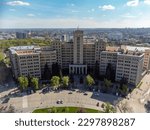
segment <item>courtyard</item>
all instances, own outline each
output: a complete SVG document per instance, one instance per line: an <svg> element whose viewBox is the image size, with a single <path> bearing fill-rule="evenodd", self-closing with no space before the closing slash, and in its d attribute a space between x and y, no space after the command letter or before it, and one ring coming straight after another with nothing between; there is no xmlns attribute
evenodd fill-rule
<svg viewBox="0 0 150 130"><path fill-rule="evenodd" d="M125 98L120 97L115 95L111 93L103 93L99 91L89 91L85 88L83 84L79 84L79 78L75 77L75 87L67 90L61 89L63 90L56 91L50 90L42 91L46 88L37 91L36 93L28 94L26 92L20 93L20 91L13 85L6 87L8 86L0 86L0 106L1 112L7 112L11 105L12 107L13 105L14 112L18 112L18 113L22 112L27 113L32 112L36 109L53 107L54 106L59 107L63 107L68 106L72 107L89 108L101 111L102 109L102 104L108 102L112 104L117 107L117 112L148 112L148 111L145 106L149 100L150 94L150 84L149 80L150 78L150 74L146 74L142 80L142 83L140 87L133 90L131 94L130 94ZM59 104L58 101L62 101Z"/></svg>

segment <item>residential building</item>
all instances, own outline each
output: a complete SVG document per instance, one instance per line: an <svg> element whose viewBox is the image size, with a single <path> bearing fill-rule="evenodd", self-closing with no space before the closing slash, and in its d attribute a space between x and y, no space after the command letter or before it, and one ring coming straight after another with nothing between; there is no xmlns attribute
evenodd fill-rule
<svg viewBox="0 0 150 130"><path fill-rule="evenodd" d="M100 75L105 75L106 73L106 69L109 63L110 65L111 63L111 65L113 68L114 72L116 72L117 61L117 57L119 53L120 52L108 51L103 51L101 52L100 61Z"/></svg>
<svg viewBox="0 0 150 130"><path fill-rule="evenodd" d="M117 61L116 74L116 81L120 81L123 77L127 79L128 83L136 85L141 81L142 77L143 68L143 64L144 54L142 53L136 52L132 52L134 53L119 53L117 57Z"/></svg>
<svg viewBox="0 0 150 130"><path fill-rule="evenodd" d="M12 70L15 78L18 78L18 76L29 76L29 75L33 77L37 77L40 78L41 76L40 59L40 55L39 48L37 48L33 46L20 46L18 47L13 47L9 48L10 52L10 59L12 67Z"/></svg>

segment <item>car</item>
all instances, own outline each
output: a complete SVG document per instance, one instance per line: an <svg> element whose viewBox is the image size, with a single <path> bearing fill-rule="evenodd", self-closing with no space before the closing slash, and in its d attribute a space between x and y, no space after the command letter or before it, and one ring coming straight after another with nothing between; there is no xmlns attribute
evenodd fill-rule
<svg viewBox="0 0 150 130"><path fill-rule="evenodd" d="M57 100L56 103L59 104L60 104L60 100Z"/></svg>
<svg viewBox="0 0 150 130"><path fill-rule="evenodd" d="M61 99L60 104L63 104L63 101Z"/></svg>
<svg viewBox="0 0 150 130"><path fill-rule="evenodd" d="M82 95L86 95L85 96L89 94L85 93Z"/></svg>
<svg viewBox="0 0 150 130"><path fill-rule="evenodd" d="M61 100L57 100L56 103L59 104L63 104L63 101Z"/></svg>
<svg viewBox="0 0 150 130"><path fill-rule="evenodd" d="M67 93L70 94L72 94L72 92Z"/></svg>

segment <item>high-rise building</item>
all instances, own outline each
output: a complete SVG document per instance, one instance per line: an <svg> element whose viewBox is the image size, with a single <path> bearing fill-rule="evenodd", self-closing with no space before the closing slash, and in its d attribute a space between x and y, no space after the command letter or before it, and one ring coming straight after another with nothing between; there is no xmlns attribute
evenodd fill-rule
<svg viewBox="0 0 150 130"><path fill-rule="evenodd" d="M108 51L102 51L100 57L100 75L105 75L106 73L106 71L108 64L112 64L111 65L113 69L115 73L116 71L117 61L117 57L119 53L120 52Z"/></svg>
<svg viewBox="0 0 150 130"><path fill-rule="evenodd" d="M41 74L40 61L40 55L39 48L35 48L34 46L20 46L18 47L13 47L9 48L10 55L10 59L13 73L15 78L18 78L18 76L29 76L41 78Z"/></svg>
<svg viewBox="0 0 150 130"><path fill-rule="evenodd" d="M77 31L74 31L73 41L67 42L62 42L57 40L53 41L52 42L50 46L40 47L31 46L21 47L15 47L9 48L11 63L12 63L12 68L14 72L16 78L22 74L20 70L20 72L18 71L19 67L17 68L13 67L14 66L18 66L19 63L15 61L18 59L15 57L19 57L18 51L26 52L24 51L33 51L34 53L39 55L39 60L40 72L43 73L44 67L46 63L51 70L52 68L52 64L56 62L60 65L62 69L68 69L69 73L78 74L87 74L88 68L93 69L96 62L97 60L99 63L100 59L100 53L106 49L106 42L105 42L102 40L97 40L89 38L84 39L83 36L83 31L79 30L75 30ZM30 53L26 53L26 55L30 56L32 54ZM25 60L26 64L28 64L28 60ZM28 70L27 73L29 74Z"/></svg>
<svg viewBox="0 0 150 130"><path fill-rule="evenodd" d="M19 39L26 39L27 37L27 33L23 32L16 32L16 38Z"/></svg>
<svg viewBox="0 0 150 130"><path fill-rule="evenodd" d="M128 81L128 83L136 85L141 81L142 77L143 64L144 54L142 53L136 52L132 52L134 53L125 53L127 54L123 53L124 54L120 53L118 54L117 59L116 77L116 81L120 81L123 77L124 78Z"/></svg>
<svg viewBox="0 0 150 130"><path fill-rule="evenodd" d="M142 50L140 51L136 48L131 47L119 48L113 48L109 47L106 52L106 42L101 39L83 38L83 31L77 30L72 34L74 34L73 41L68 42L54 41L48 46L41 47L31 46L25 46L13 47L9 48L10 55L10 59L13 73L16 79L19 76L29 76L36 77L40 78L43 73L46 63L51 71L52 67L52 64L57 62L62 69L68 69L69 73L76 74L87 74L89 68L93 70L96 65L95 63L99 63L100 75L105 75L108 64L111 64L115 74L116 81L120 81L122 78L126 78L128 82L135 85L139 83L142 77L142 71L144 67L146 70L150 69L150 53L149 48L143 52Z"/></svg>

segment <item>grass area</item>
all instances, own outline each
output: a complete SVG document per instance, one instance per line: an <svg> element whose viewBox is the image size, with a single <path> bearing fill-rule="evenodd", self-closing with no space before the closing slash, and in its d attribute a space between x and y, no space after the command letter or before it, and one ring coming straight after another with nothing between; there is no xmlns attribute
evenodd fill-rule
<svg viewBox="0 0 150 130"><path fill-rule="evenodd" d="M144 82L140 82L137 86L136 88L140 88L140 87L143 83Z"/></svg>
<svg viewBox="0 0 150 130"><path fill-rule="evenodd" d="M52 107L50 108L37 109L32 112L34 113L97 113L101 112L98 110L86 108L74 107Z"/></svg>

